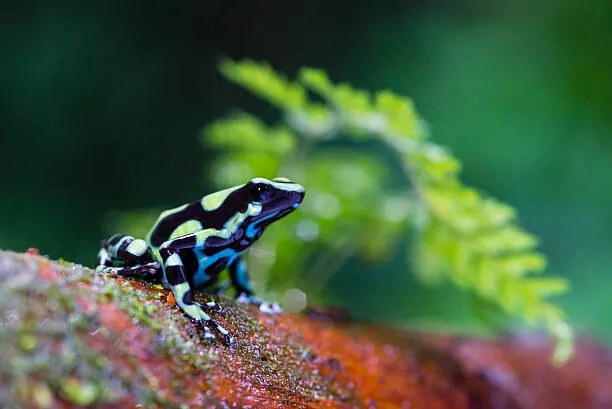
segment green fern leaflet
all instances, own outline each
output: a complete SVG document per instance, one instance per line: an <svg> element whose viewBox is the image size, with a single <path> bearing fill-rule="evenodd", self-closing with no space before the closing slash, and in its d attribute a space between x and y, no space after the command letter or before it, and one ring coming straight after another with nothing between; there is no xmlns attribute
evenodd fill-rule
<svg viewBox="0 0 612 409"><path fill-rule="evenodd" d="M238 184L255 175L266 177L287 176L308 187L308 199L298 213L287 221L288 228L271 230L251 256L250 263L261 285L283 282L314 292L350 257L358 256L371 260L381 260L393 252L395 244L410 231L413 237L412 267L423 282L449 281L476 294L482 299L529 324L543 325L557 342L553 361L560 363L567 360L573 349L573 333L561 310L546 299L567 291L569 285L564 279L533 276L545 270L546 257L536 252L537 239L517 225L515 212L511 207L462 184L459 178L460 164L448 151L429 140L426 126L414 109L411 100L388 91L371 93L343 84L333 84L322 70L302 68L295 81L290 81L262 62L225 60L221 65L223 75L279 109L283 116L281 123L271 127L250 114L240 114L215 122L205 129L203 141L208 146L222 151L213 167L214 182L220 187ZM394 168L387 163L390 152L404 180L401 189L388 182ZM387 156L379 157L371 153L372 144L386 147Z"/></svg>

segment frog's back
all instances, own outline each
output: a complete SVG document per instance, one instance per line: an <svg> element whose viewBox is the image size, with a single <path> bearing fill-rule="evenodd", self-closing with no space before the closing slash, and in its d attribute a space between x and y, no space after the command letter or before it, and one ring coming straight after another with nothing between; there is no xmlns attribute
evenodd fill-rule
<svg viewBox="0 0 612 409"><path fill-rule="evenodd" d="M162 212L147 236L147 240L153 249L157 249L166 241L172 239L194 233L206 229L221 229L227 221L242 205L243 199L240 190L241 186L237 186L210 194L199 200Z"/></svg>

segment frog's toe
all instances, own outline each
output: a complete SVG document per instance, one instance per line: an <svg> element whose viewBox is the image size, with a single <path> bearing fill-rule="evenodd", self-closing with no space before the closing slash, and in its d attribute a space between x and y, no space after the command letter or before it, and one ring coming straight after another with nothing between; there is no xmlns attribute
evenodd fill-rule
<svg viewBox="0 0 612 409"><path fill-rule="evenodd" d="M204 339L211 341L215 341L216 337L209 327L206 325L205 321L199 320L198 319L197 324L201 331L201 337Z"/></svg>
<svg viewBox="0 0 612 409"><path fill-rule="evenodd" d="M272 303L266 302L262 302L259 306L260 311L267 314L276 314L281 313L284 311L283 310L277 302Z"/></svg>
<svg viewBox="0 0 612 409"><path fill-rule="evenodd" d="M207 307L216 312L222 312L223 310L221 306L221 305L214 301L210 301L205 304L206 306Z"/></svg>
<svg viewBox="0 0 612 409"><path fill-rule="evenodd" d="M279 304L275 302L273 303L263 301L255 296L253 295L248 295L242 292L237 299L238 303L239 302L250 304L258 306L260 311L263 313L269 314L282 313L283 311Z"/></svg>
<svg viewBox="0 0 612 409"><path fill-rule="evenodd" d="M199 316L196 320L199 325L202 329L203 337L206 339L217 338L211 331L216 331L221 338L225 341L226 345L232 346L234 339L224 327L219 324L209 316L199 307L198 308ZM208 302L206 305L211 307ZM218 306L217 302L214 304Z"/></svg>
<svg viewBox="0 0 612 409"><path fill-rule="evenodd" d="M254 297L255 296L250 296L243 292L239 294L239 295L236 299L236 301L240 303L251 304L260 304L259 300Z"/></svg>
<svg viewBox="0 0 612 409"><path fill-rule="evenodd" d="M142 264L141 273L145 276L156 276L161 273L160 272L161 267L159 263L157 262L151 262L143 265Z"/></svg>
<svg viewBox="0 0 612 409"><path fill-rule="evenodd" d="M226 335L222 335L222 337L225 343L228 347L234 347L235 345L235 338L229 334L224 334Z"/></svg>
<svg viewBox="0 0 612 409"><path fill-rule="evenodd" d="M234 345L235 340L225 328L218 324L216 324L216 329L221 336L224 340L226 344L226 345L230 347Z"/></svg>

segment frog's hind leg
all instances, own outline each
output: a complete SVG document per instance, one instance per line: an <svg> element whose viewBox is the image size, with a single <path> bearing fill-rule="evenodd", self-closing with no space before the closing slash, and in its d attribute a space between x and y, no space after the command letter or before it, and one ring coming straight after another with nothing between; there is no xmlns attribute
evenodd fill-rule
<svg viewBox="0 0 612 409"><path fill-rule="evenodd" d="M98 264L107 266L112 265L117 262L127 265L131 265L144 264L153 261L152 253L146 241L140 239L136 239L132 236L120 234L115 234L102 242L101 248L98 254Z"/></svg>
<svg viewBox="0 0 612 409"><path fill-rule="evenodd" d="M161 267L159 263L154 261L150 247L144 240L136 239L131 236L120 234L116 234L102 242L101 248L98 254L98 269L110 273L127 276L135 276L155 278L161 278Z"/></svg>

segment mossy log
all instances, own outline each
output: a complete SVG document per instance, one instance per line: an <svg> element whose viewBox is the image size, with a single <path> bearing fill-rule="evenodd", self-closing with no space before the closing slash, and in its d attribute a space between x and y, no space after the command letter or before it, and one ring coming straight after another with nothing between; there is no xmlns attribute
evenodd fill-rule
<svg viewBox="0 0 612 409"><path fill-rule="evenodd" d="M200 296L219 301L225 312L213 315L238 339L234 347L202 341L190 320L176 308L171 294L159 285L103 274L78 265L53 261L37 255L0 252L0 408L66 408L85 407L108 408L209 408L454 408L612 408L612 361L607 352L592 343L580 342L573 360L559 369L550 364L551 344L541 339L514 338L496 341L417 333L365 325L335 319L325 314L260 314L256 307L242 305L227 297Z"/></svg>

